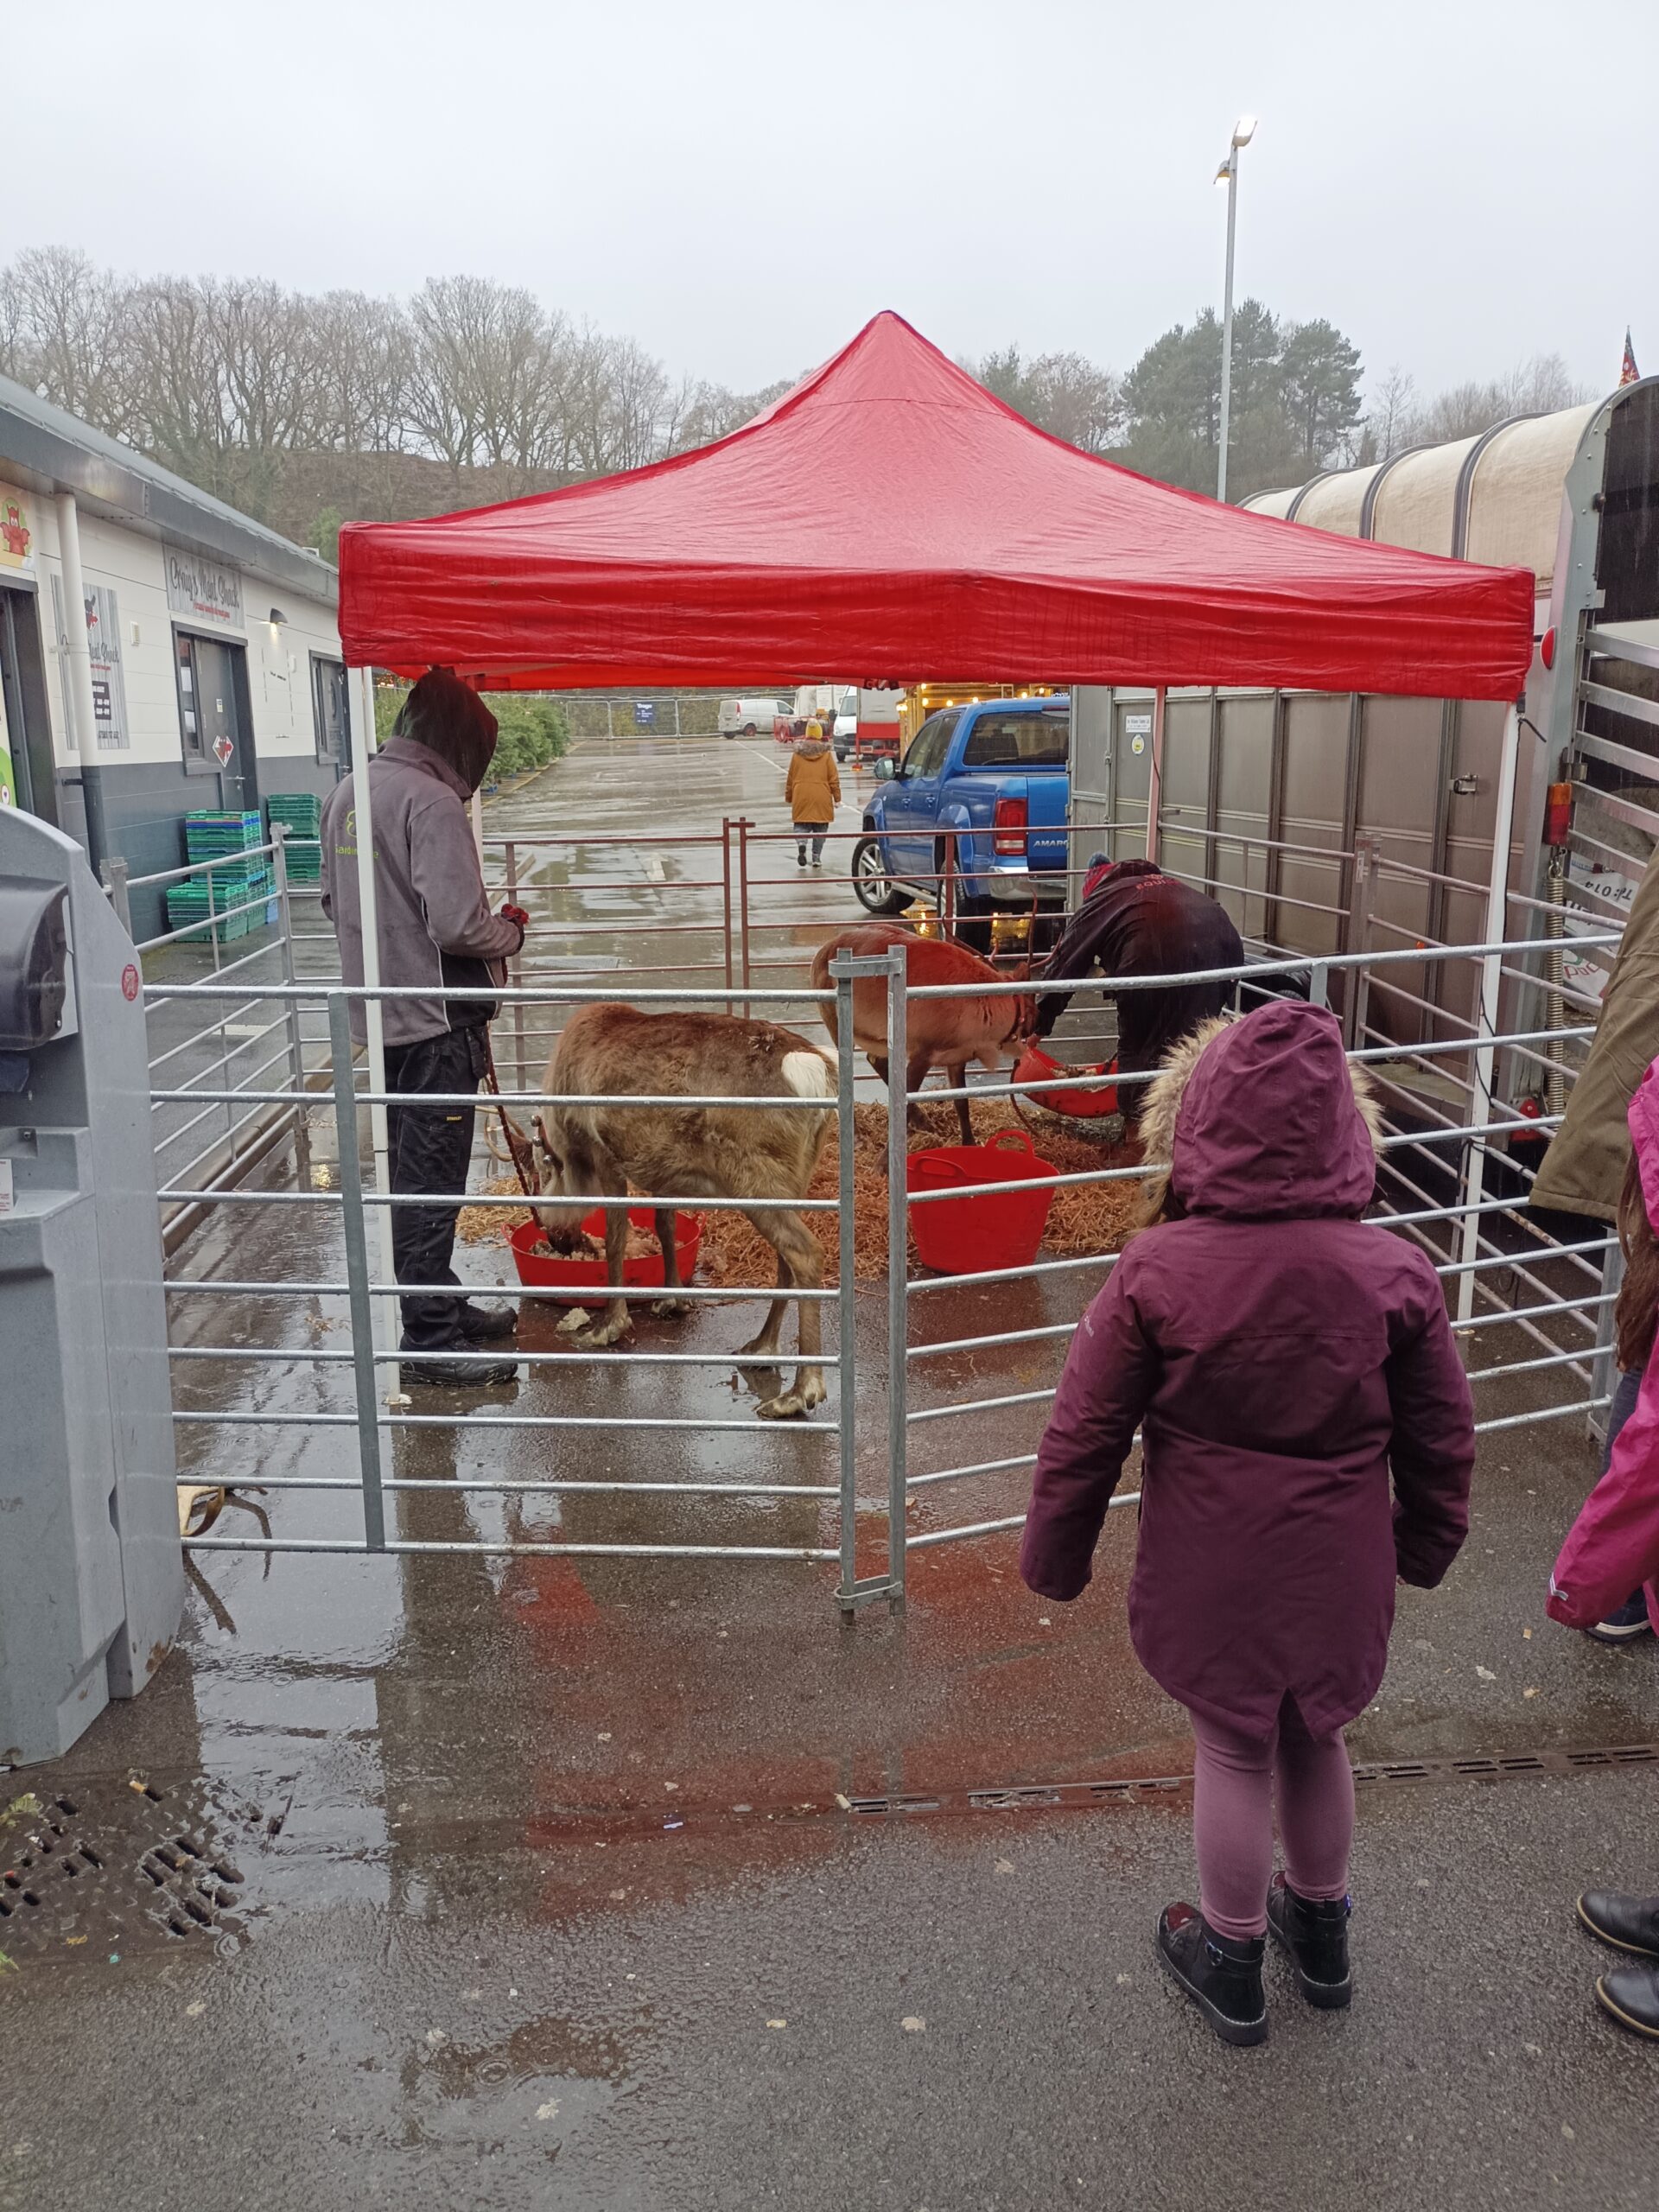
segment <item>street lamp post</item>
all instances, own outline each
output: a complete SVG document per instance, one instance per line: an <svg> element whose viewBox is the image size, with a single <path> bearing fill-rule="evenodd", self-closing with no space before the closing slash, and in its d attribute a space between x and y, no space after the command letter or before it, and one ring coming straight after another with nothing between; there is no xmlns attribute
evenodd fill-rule
<svg viewBox="0 0 1659 2212"><path fill-rule="evenodd" d="M1236 122L1226 158L1217 171L1215 181L1227 188L1227 232L1219 419L1219 445L1217 499L1226 501L1230 424L1236 215L1239 151L1252 139L1257 124L1255 117L1244 116Z"/></svg>

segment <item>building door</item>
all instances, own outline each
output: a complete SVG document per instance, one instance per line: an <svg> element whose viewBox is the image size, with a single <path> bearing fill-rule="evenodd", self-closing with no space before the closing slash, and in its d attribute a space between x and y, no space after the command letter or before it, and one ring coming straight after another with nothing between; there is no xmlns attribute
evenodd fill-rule
<svg viewBox="0 0 1659 2212"><path fill-rule="evenodd" d="M181 713L187 765L200 771L217 771L220 807L232 811L254 811L260 803L243 647L195 633L178 632L176 641Z"/></svg>
<svg viewBox="0 0 1659 2212"><path fill-rule="evenodd" d="M0 588L0 785L4 785L6 801L55 824L57 821L54 772L37 620L33 594Z"/></svg>

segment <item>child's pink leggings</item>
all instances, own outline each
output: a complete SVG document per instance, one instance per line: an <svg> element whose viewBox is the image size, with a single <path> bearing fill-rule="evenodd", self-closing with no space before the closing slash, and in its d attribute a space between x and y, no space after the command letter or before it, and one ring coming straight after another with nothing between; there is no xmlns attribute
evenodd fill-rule
<svg viewBox="0 0 1659 2212"><path fill-rule="evenodd" d="M1230 1939L1245 1941L1265 1933L1266 1900L1273 1868L1273 1813L1275 1796L1289 1884L1308 1900L1333 1900L1345 1896L1354 1817L1353 1777L1341 1731L1317 1739L1309 1734L1293 1698L1285 1697L1273 1735L1259 1739L1190 1713L1195 1738L1194 1836L1200 1884L1200 1910L1213 1929Z"/></svg>

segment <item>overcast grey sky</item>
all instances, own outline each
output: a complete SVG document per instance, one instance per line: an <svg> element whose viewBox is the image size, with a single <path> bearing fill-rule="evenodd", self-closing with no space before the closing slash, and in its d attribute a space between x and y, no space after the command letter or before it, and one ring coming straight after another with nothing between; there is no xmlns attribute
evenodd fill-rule
<svg viewBox="0 0 1659 2212"><path fill-rule="evenodd" d="M526 285L577 319L638 338L672 369L751 389L821 360L881 307L896 308L953 355L1017 340L1029 352L1075 348L1115 368L1221 291L1225 196L1211 181L1240 111L1262 118L1243 162L1237 283L1288 316L1329 315L1359 344L1370 375L1401 363L1426 391L1552 350L1598 387L1614 383L1627 321L1643 368L1659 369L1659 229L1655 218L1659 8L1655 0L1400 0L1360 10L1335 0L282 0L270 6L78 0L67 15L16 0L7 27L0 260L23 244L71 243L125 270L265 275L296 287L408 291L429 275L466 270Z"/></svg>

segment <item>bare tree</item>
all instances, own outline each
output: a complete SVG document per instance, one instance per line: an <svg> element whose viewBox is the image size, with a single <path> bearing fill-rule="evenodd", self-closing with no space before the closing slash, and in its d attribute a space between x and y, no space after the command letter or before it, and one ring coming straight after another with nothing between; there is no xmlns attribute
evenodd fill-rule
<svg viewBox="0 0 1659 2212"><path fill-rule="evenodd" d="M116 429L124 415L119 362L122 283L110 272L99 270L83 251L60 246L22 250L8 271L9 309L28 381L44 396L101 429Z"/></svg>
<svg viewBox="0 0 1659 2212"><path fill-rule="evenodd" d="M1573 379L1560 353L1536 354L1493 378L1468 380L1440 391L1425 404L1407 404L1402 411L1395 446L1452 441L1475 435L1513 416L1547 413L1584 403L1594 396L1591 388Z"/></svg>
<svg viewBox="0 0 1659 2212"><path fill-rule="evenodd" d="M1412 441L1411 428L1417 415L1416 385L1411 374L1395 364L1380 380L1364 422L1375 460L1386 460Z"/></svg>
<svg viewBox="0 0 1659 2212"><path fill-rule="evenodd" d="M413 362L410 323L398 304L350 291L334 291L310 303L315 334L315 440L318 448L349 454L382 454L403 449L408 442L408 388Z"/></svg>
<svg viewBox="0 0 1659 2212"><path fill-rule="evenodd" d="M677 397L667 443L670 451L682 451L715 442L743 427L791 390L796 379L785 378L751 394L736 394L726 387L703 382L685 385Z"/></svg>

